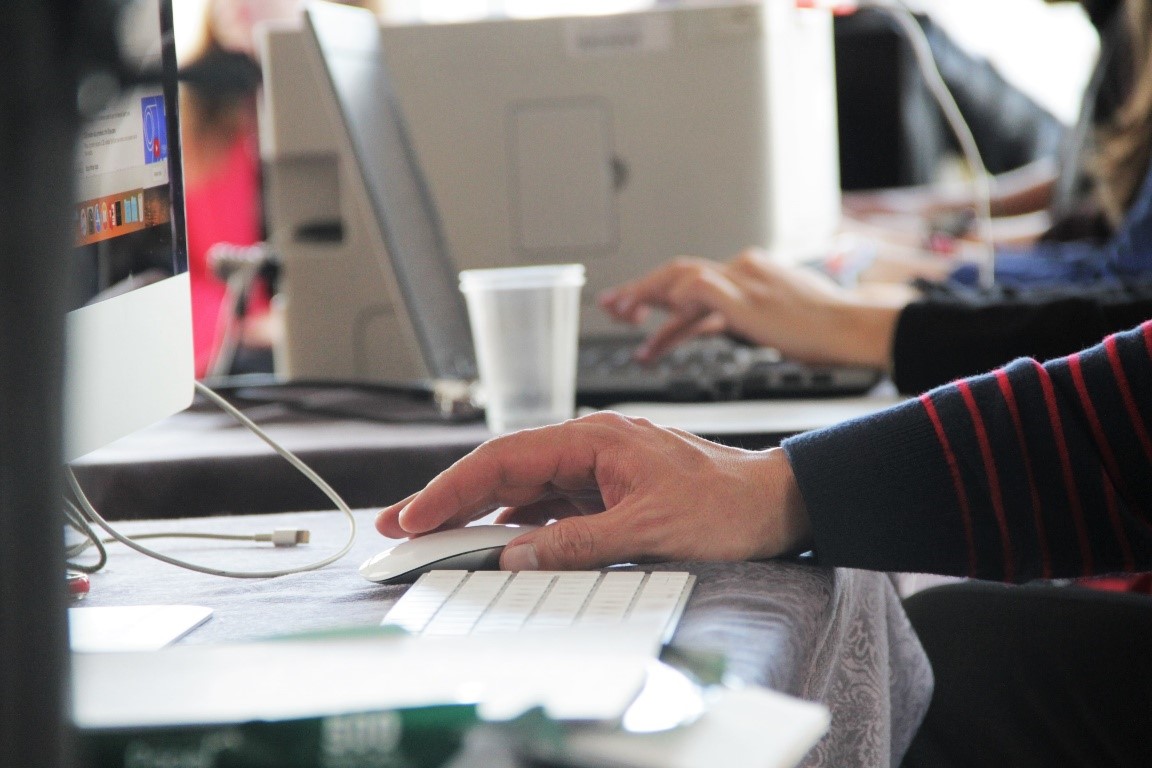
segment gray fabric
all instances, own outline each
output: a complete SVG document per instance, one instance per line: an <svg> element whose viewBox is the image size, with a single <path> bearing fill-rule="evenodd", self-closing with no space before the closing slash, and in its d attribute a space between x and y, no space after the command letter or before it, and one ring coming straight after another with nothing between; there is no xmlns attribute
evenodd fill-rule
<svg viewBox="0 0 1152 768"><path fill-rule="evenodd" d="M696 590L672 643L677 646L725 653L730 673L737 678L829 706L834 721L829 733L808 756L803 766L887 766L899 763L927 709L932 689L932 671L903 611L890 579L885 574L847 569L832 569L782 562L745 563L671 563L660 567L690 570L698 575Z"/></svg>
<svg viewBox="0 0 1152 768"><path fill-rule="evenodd" d="M891 766L899 762L927 708L933 682L927 660L904 615L890 580L884 574L775 562L746 563L669 563L660 568L689 570L698 575L697 585L672 643L677 647L725 653L733 677L826 704L834 716L830 732L804 761L803 766ZM112 545L108 569L93 576L88 605L186 603L212 606L215 616L183 640L187 644L253 640L269 636L375 625L404 588L366 583L355 570L363 560L389 544L371 528L372 511L357 512L360 525L352 553L324 570L261 580L228 579L184 571ZM123 523L123 532L165 531L264 532L279 527L305 527L312 532L312 543L305 547L277 550L268 545L180 540L150 542L165 552L213 566L262 570L302 564L339 550L347 530L339 512L314 512Z"/></svg>

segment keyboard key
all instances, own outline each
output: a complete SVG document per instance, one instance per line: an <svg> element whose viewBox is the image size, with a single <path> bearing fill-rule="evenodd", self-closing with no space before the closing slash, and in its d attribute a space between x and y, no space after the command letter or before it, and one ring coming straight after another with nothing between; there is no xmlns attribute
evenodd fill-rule
<svg viewBox="0 0 1152 768"><path fill-rule="evenodd" d="M410 632L417 633L423 631L427 624L468 575L467 571L440 570L431 572L422 577L411 587L405 593L389 612L382 623L386 625L399 626Z"/></svg>
<svg viewBox="0 0 1152 768"><path fill-rule="evenodd" d="M508 586L485 614L477 623L474 631L478 633L516 630L523 626L528 617L533 613L555 578L555 574L543 573L523 572Z"/></svg>
<svg viewBox="0 0 1152 768"><path fill-rule="evenodd" d="M485 571L481 572L433 571L421 577L384 617L383 624L400 626L415 634L438 635L488 634L542 628L634 626L652 632L653 647L658 647L668 634L693 583L690 574L679 572L598 571L524 572Z"/></svg>
<svg viewBox="0 0 1152 768"><path fill-rule="evenodd" d="M424 633L432 635L451 635L468 634L487 608L498 596L512 574L506 571L473 572L469 579L454 592L426 626Z"/></svg>
<svg viewBox="0 0 1152 768"><path fill-rule="evenodd" d="M586 609L581 613L580 624L617 624L622 622L629 608L644 579L645 574L640 572L611 572L605 574L596 592L588 602Z"/></svg>

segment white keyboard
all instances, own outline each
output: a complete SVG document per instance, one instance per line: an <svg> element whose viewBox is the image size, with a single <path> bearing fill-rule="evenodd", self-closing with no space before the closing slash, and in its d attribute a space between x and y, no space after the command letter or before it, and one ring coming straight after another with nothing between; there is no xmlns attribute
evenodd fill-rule
<svg viewBox="0 0 1152 768"><path fill-rule="evenodd" d="M381 624L398 626L418 635L456 635L507 632L541 628L624 626L651 631L658 644L670 640L696 578L687 572L591 571L525 572L439 570L424 574L388 612Z"/></svg>

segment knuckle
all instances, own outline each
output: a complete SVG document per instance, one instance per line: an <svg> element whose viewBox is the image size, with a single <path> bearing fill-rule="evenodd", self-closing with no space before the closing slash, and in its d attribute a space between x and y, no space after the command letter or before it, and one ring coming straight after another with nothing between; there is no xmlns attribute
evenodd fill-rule
<svg viewBox="0 0 1152 768"><path fill-rule="evenodd" d="M603 410L589 416L590 420L610 426L615 426L628 423L629 419L628 417L618 412L609 410Z"/></svg>
<svg viewBox="0 0 1152 768"><path fill-rule="evenodd" d="M616 423L619 419L623 418L621 414L617 412L609 410L601 410L579 417L577 421L590 424L607 424Z"/></svg>
<svg viewBox="0 0 1152 768"><path fill-rule="evenodd" d="M501 438L497 437L486 441L482 443L472 451L472 456L475 460L486 461L499 455Z"/></svg>
<svg viewBox="0 0 1152 768"><path fill-rule="evenodd" d="M573 517L551 525L551 535L548 539L548 545L555 560L561 563L589 563L595 561L596 542L592 531L585 520L579 517Z"/></svg>
<svg viewBox="0 0 1152 768"><path fill-rule="evenodd" d="M581 421L596 425L613 432L626 432L641 427L651 426L652 422L642 417L627 416L618 412L604 409L580 418Z"/></svg>
<svg viewBox="0 0 1152 768"><path fill-rule="evenodd" d="M493 472L500 483L507 482L507 468L506 464L508 452L507 436L501 436L487 441L475 448L468 459L477 467L481 467Z"/></svg>
<svg viewBox="0 0 1152 768"><path fill-rule="evenodd" d="M745 274L758 274L771 269L771 261L766 258L764 253L757 249L749 248L741 252L732 260L731 265L733 270L738 273Z"/></svg>
<svg viewBox="0 0 1152 768"><path fill-rule="evenodd" d="M734 264L743 266L753 264L759 261L759 253L751 248L743 250L737 254L733 261Z"/></svg>
<svg viewBox="0 0 1152 768"><path fill-rule="evenodd" d="M699 258L689 257L676 257L671 264L673 273L680 279L697 279L711 271L717 268L716 264Z"/></svg>
<svg viewBox="0 0 1152 768"><path fill-rule="evenodd" d="M590 427L601 429L614 429L626 418L614 411L603 410L582 416L575 420L575 423ZM588 434L594 434L593 431Z"/></svg>

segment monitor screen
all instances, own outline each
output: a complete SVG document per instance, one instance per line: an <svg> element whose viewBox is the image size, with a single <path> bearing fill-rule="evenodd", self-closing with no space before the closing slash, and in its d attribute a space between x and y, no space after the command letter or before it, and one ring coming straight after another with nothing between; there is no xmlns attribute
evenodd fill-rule
<svg viewBox="0 0 1152 768"><path fill-rule="evenodd" d="M69 461L186 407L192 400L194 379L190 297L185 241L177 103L176 66L170 0L142 0L126 6L119 28L123 54L138 83L127 87L84 126L77 149L72 234L75 245L72 260L65 374L65 459Z"/></svg>

